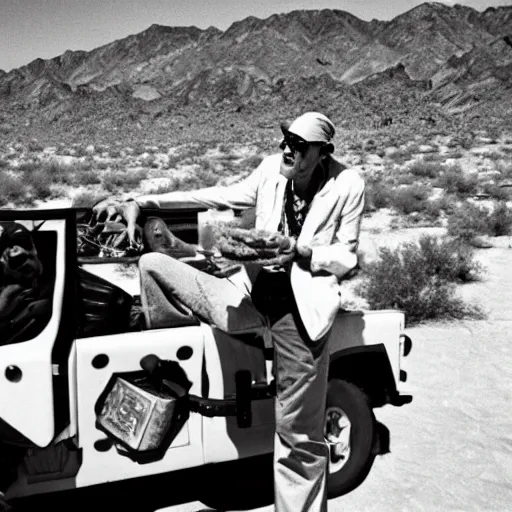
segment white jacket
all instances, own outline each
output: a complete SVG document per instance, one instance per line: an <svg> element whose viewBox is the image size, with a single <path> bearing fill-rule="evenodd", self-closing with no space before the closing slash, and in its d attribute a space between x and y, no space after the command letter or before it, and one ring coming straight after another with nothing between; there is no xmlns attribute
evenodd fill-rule
<svg viewBox="0 0 512 512"><path fill-rule="evenodd" d="M340 305L340 279L358 263L356 253L364 204L365 183L356 170L347 168L331 157L326 183L313 199L297 243L312 247L311 270L304 270L294 262L291 272L291 284L302 321L311 339L316 341L328 333ZM277 231L281 216L287 179L280 174L281 153L265 158L255 171L244 180L228 187L212 187L194 191L176 192L138 197L136 201L142 207L169 208L179 203L199 204L209 208L226 208L239 209L256 207L256 228L271 231Z"/></svg>

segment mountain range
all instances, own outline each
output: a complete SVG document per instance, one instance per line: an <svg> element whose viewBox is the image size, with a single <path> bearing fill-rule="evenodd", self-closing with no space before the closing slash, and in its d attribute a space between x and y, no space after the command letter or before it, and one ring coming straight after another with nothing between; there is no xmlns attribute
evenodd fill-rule
<svg viewBox="0 0 512 512"><path fill-rule="evenodd" d="M265 19L250 17L234 23L225 31L213 28L150 26L147 30L89 51L68 51L52 59L37 59L25 66L0 74L0 134L69 133L71 127L75 135L127 130L136 133L148 127L178 131L196 124L244 131L249 122L262 128L275 122L275 115L290 117L306 109L322 109L344 127L373 128L390 122L397 123L420 119L432 124L454 118L509 118L512 111L512 6L489 8L483 12L461 5L449 6L436 2L422 4L388 21L364 21L342 10L303 10L273 15Z"/></svg>

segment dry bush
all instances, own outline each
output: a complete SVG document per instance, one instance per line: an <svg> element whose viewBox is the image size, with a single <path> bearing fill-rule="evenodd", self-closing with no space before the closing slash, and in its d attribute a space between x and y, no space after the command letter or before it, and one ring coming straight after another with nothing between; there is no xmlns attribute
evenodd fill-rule
<svg viewBox="0 0 512 512"><path fill-rule="evenodd" d="M398 309L404 311L407 321L412 324L431 319L449 319L469 317L480 317L483 313L476 307L465 304L456 294L456 282L478 279L482 270L472 259L472 253L461 245L457 245L450 241L424 235L418 242L409 242L396 249L381 248L379 252L379 260L369 264L365 270L365 276L357 291L368 303L371 309Z"/></svg>
<svg viewBox="0 0 512 512"><path fill-rule="evenodd" d="M44 146L38 141L35 139L33 139L28 142L27 146L27 150L30 152L39 152L44 150Z"/></svg>
<svg viewBox="0 0 512 512"><path fill-rule="evenodd" d="M441 278L451 282L459 282L463 283L476 281L480 279L483 269L482 265L478 262L474 260L475 253L473 248L460 240L424 235L418 240L418 246L423 259L430 267L430 271L434 273Z"/></svg>
<svg viewBox="0 0 512 512"><path fill-rule="evenodd" d="M51 182L52 177L43 169L39 169L31 172L26 173L23 179L24 183L30 187L31 193L33 197L42 200L49 198L52 194L51 190L52 180Z"/></svg>
<svg viewBox="0 0 512 512"><path fill-rule="evenodd" d="M99 173L92 170L84 170L79 172L76 172L75 177L75 185L80 186L85 186L97 184L101 184L101 177Z"/></svg>
<svg viewBox="0 0 512 512"><path fill-rule="evenodd" d="M501 179L506 180L512 179L512 164L506 163L503 161L497 164L497 169L500 173L501 177Z"/></svg>
<svg viewBox="0 0 512 512"><path fill-rule="evenodd" d="M463 196L472 195L476 193L478 188L478 176L475 174L467 175L458 164L453 164L445 168L444 171L437 181L437 186L444 188L446 192L457 194Z"/></svg>
<svg viewBox="0 0 512 512"><path fill-rule="evenodd" d="M498 185L497 183L489 182L482 185L482 192L489 195L492 198L498 200L505 200L508 198L508 194L506 190Z"/></svg>
<svg viewBox="0 0 512 512"><path fill-rule="evenodd" d="M130 190L138 187L143 180L147 178L147 171L143 170L132 172L108 171L103 174L102 181L104 189L112 193L114 193L120 190Z"/></svg>
<svg viewBox="0 0 512 512"><path fill-rule="evenodd" d="M418 178L411 174L407 173L402 173L396 178L396 182L393 184L400 185L411 185L415 184L418 180Z"/></svg>
<svg viewBox="0 0 512 512"><path fill-rule="evenodd" d="M142 159L141 164L143 167L152 168L158 168L159 166L157 159L155 155L155 154L152 153L147 155Z"/></svg>
<svg viewBox="0 0 512 512"><path fill-rule="evenodd" d="M89 192L85 192L77 195L73 200L72 206L78 208L92 208L96 204L106 198L106 196L101 194Z"/></svg>
<svg viewBox="0 0 512 512"><path fill-rule="evenodd" d="M368 212L375 211L380 209L389 207L393 205L394 191L392 187L387 184L369 179L366 184L365 195L365 211Z"/></svg>
<svg viewBox="0 0 512 512"><path fill-rule="evenodd" d="M512 234L512 210L510 209L505 201L499 201L495 206L492 212L487 216L487 221L489 233L494 236L503 236Z"/></svg>
<svg viewBox="0 0 512 512"><path fill-rule="evenodd" d="M425 161L423 160L417 160L408 167L408 171L413 175L418 177L427 178L436 178L442 174L443 170L443 166L439 164Z"/></svg>
<svg viewBox="0 0 512 512"><path fill-rule="evenodd" d="M441 162L445 161L447 157L445 154L431 153L427 153L423 155L423 161L427 163L430 163Z"/></svg>
<svg viewBox="0 0 512 512"><path fill-rule="evenodd" d="M394 151L387 156L393 161L399 164L402 164L412 159L415 153L417 148L411 147L403 148Z"/></svg>
<svg viewBox="0 0 512 512"><path fill-rule="evenodd" d="M441 216L442 212L449 213L454 210L454 205L448 196L443 195L439 197L431 200L427 200L424 205L424 209L422 212L426 217L433 220L437 219Z"/></svg>
<svg viewBox="0 0 512 512"><path fill-rule="evenodd" d="M486 220L488 212L485 210L469 202L464 202L461 207L456 209L448 216L447 233L451 236L457 239L468 241L479 235L487 234L488 230L488 226Z"/></svg>
<svg viewBox="0 0 512 512"><path fill-rule="evenodd" d="M0 188L1 192L0 197L0 204L4 205L10 202L19 202L20 199L25 197L26 193L26 187L23 186L23 182L18 178L4 171L0 171Z"/></svg>
<svg viewBox="0 0 512 512"><path fill-rule="evenodd" d="M467 202L449 215L447 229L449 235L457 239L469 241L481 235L500 236L512 234L512 212L505 201L497 201L494 205L492 211Z"/></svg>
<svg viewBox="0 0 512 512"><path fill-rule="evenodd" d="M397 189L394 193L392 199L392 206L397 209L400 213L409 214L415 212L424 212L427 208L428 198L431 192L431 187L427 185L415 184L417 185L408 186Z"/></svg>

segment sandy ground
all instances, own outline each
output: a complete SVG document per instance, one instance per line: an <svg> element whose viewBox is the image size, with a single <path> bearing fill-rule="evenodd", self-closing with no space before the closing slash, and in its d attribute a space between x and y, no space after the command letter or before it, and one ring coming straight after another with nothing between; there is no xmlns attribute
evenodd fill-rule
<svg viewBox="0 0 512 512"><path fill-rule="evenodd" d="M376 411L376 417L390 430L390 453L378 457L371 472L361 486L347 495L329 501L329 511L388 512L408 511L479 512L504 512L512 510L512 271L512 249L494 248L479 251L477 256L488 268L484 281L462 287L463 297L479 302L489 315L486 320L427 324L406 330L413 340L413 349L404 366L409 376L407 387L414 396L413 402L401 408L388 406ZM210 509L197 501L160 509L160 512L202 512ZM251 509L261 512L273 511L273 505Z"/></svg>
<svg viewBox="0 0 512 512"><path fill-rule="evenodd" d="M478 250L477 257L486 268L483 281L459 287L464 299L476 302L489 314L486 320L426 324L406 329L413 342L413 348L403 367L408 373L407 389L414 397L413 402L400 408L388 406L375 411L377 418L390 431L390 452L378 457L367 479L350 494L329 501L329 512L512 512L512 271L512 250L505 247ZM116 491L106 490L102 497L92 496L92 506L97 510L112 510L113 502L125 510L141 512L200 512L213 511L198 500L198 489L213 477L204 469L185 470L182 475L164 476L128 486L122 482ZM239 460L232 471L247 484L247 500L244 509L265 512L273 511L271 500L250 492L255 482L269 479L271 467ZM405 230L392 233L381 232L372 237L367 231L362 238L367 247L378 247L384 239L389 246L416 237L422 230ZM436 228L424 232L440 234ZM227 477L226 488L234 486Z"/></svg>

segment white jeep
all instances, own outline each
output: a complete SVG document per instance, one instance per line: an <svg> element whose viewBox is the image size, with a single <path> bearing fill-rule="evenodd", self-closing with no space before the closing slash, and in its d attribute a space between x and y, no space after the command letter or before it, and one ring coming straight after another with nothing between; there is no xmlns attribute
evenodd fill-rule
<svg viewBox="0 0 512 512"><path fill-rule="evenodd" d="M13 469L14 475L5 496L10 499L168 473L170 479L175 471L272 453L274 432L272 352L257 339L236 339L194 318L163 329L123 329L117 311L138 295L137 259L97 259L77 256L77 209L53 210L0 210L0 221L18 221L32 228L34 242L46 273L53 281L51 316L32 339L4 339L0 331L0 459L10 445L25 449ZM329 339L331 358L324 434L331 453L328 482L330 497L351 491L365 478L375 458L376 422L372 409L387 404L400 406L413 400L402 388L407 376L401 364L411 349L411 342L404 332L404 314L399 311L340 311ZM185 396L187 412L163 452L151 459L142 461L122 440L112 438L99 423L99 401L116 377L142 371L140 362L150 355L157 360L176 362L190 383ZM157 212L182 239L196 244L198 209L189 207ZM84 279L101 294L106 285L108 299L113 301L108 320L100 310L96 316L90 303L84 311L80 289ZM125 416L118 421L144 435L146 417L132 413L141 406L131 394L131 403L118 404L114 414ZM190 258L190 264L201 266L201 258Z"/></svg>

